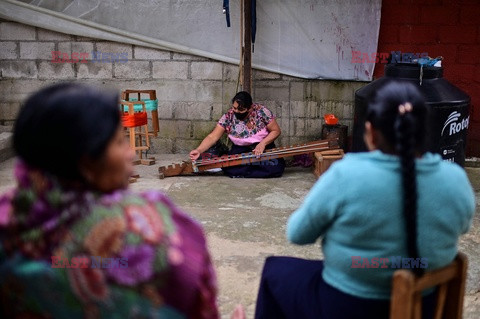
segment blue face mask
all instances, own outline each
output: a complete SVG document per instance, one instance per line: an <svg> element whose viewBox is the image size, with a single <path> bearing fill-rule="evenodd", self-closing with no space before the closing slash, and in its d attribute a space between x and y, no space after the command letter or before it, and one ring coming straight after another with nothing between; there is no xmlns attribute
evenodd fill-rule
<svg viewBox="0 0 480 319"><path fill-rule="evenodd" d="M239 120L245 120L245 119L247 116L249 112L247 111L248 112L240 113L234 112L235 117Z"/></svg>

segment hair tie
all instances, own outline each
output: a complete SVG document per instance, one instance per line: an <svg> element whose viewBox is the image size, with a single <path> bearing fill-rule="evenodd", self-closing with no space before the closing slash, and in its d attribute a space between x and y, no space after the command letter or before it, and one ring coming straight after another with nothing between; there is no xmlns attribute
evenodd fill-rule
<svg viewBox="0 0 480 319"><path fill-rule="evenodd" d="M402 115L413 110L413 107L411 103L409 102L407 102L404 104L399 105L399 113Z"/></svg>

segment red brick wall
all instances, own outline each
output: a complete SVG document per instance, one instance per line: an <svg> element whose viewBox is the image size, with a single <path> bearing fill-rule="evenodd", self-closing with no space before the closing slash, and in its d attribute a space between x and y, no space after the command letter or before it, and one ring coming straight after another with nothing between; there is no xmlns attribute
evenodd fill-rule
<svg viewBox="0 0 480 319"><path fill-rule="evenodd" d="M443 56L444 77L452 83L466 92L471 97L470 120L467 144L467 156L475 156L480 157L480 0L429 0L425 1L417 0L383 0L382 4L381 21L378 48L377 52L384 52L397 51L419 53L426 52L432 57ZM374 79L383 76L385 66L377 63L374 74Z"/></svg>

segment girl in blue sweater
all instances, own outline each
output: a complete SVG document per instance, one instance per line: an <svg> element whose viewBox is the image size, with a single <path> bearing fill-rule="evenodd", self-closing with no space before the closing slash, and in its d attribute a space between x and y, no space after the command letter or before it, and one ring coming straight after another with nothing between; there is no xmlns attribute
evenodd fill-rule
<svg viewBox="0 0 480 319"><path fill-rule="evenodd" d="M329 318L388 318L392 276L397 267L410 268L417 274L446 266L456 257L458 237L467 232L470 227L475 208L474 194L464 170L456 164L443 161L439 155L425 152L425 145L427 109L421 94L414 85L406 82L391 81L378 90L376 97L368 105L364 139L370 152L347 154L344 159L333 164L315 184L299 209L292 214L287 223L287 237L291 242L301 245L313 243L321 237L324 260L318 261L284 257L268 257L262 275L257 303L256 318ZM430 318L434 303L434 293L426 292L424 299L424 318Z"/></svg>

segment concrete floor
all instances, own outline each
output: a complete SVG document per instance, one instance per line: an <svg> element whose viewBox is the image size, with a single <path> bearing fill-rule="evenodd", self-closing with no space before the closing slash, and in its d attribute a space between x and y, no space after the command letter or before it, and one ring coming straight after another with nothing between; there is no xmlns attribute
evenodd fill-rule
<svg viewBox="0 0 480 319"><path fill-rule="evenodd" d="M151 166L138 165L136 168L141 177L130 186L135 190L157 189L166 192L177 205L201 221L207 233L209 245L216 269L219 283L219 304L222 318L228 318L236 304L240 303L245 306L248 318L253 318L256 297L261 271L265 257L272 255L286 255L312 259L322 258L319 243L308 246L297 246L287 243L285 236L285 226L288 216L301 204L302 200L316 180L311 168L287 168L283 177L278 179L260 180L231 179L220 174L205 176L158 178L158 167L187 159L186 155L169 155L156 155L157 163ZM477 203L477 210L471 231L461 238L459 246L469 257L469 267L464 316L467 319L480 319L480 168L466 168L476 193ZM12 171L13 159L0 163L0 193L13 185Z"/></svg>

